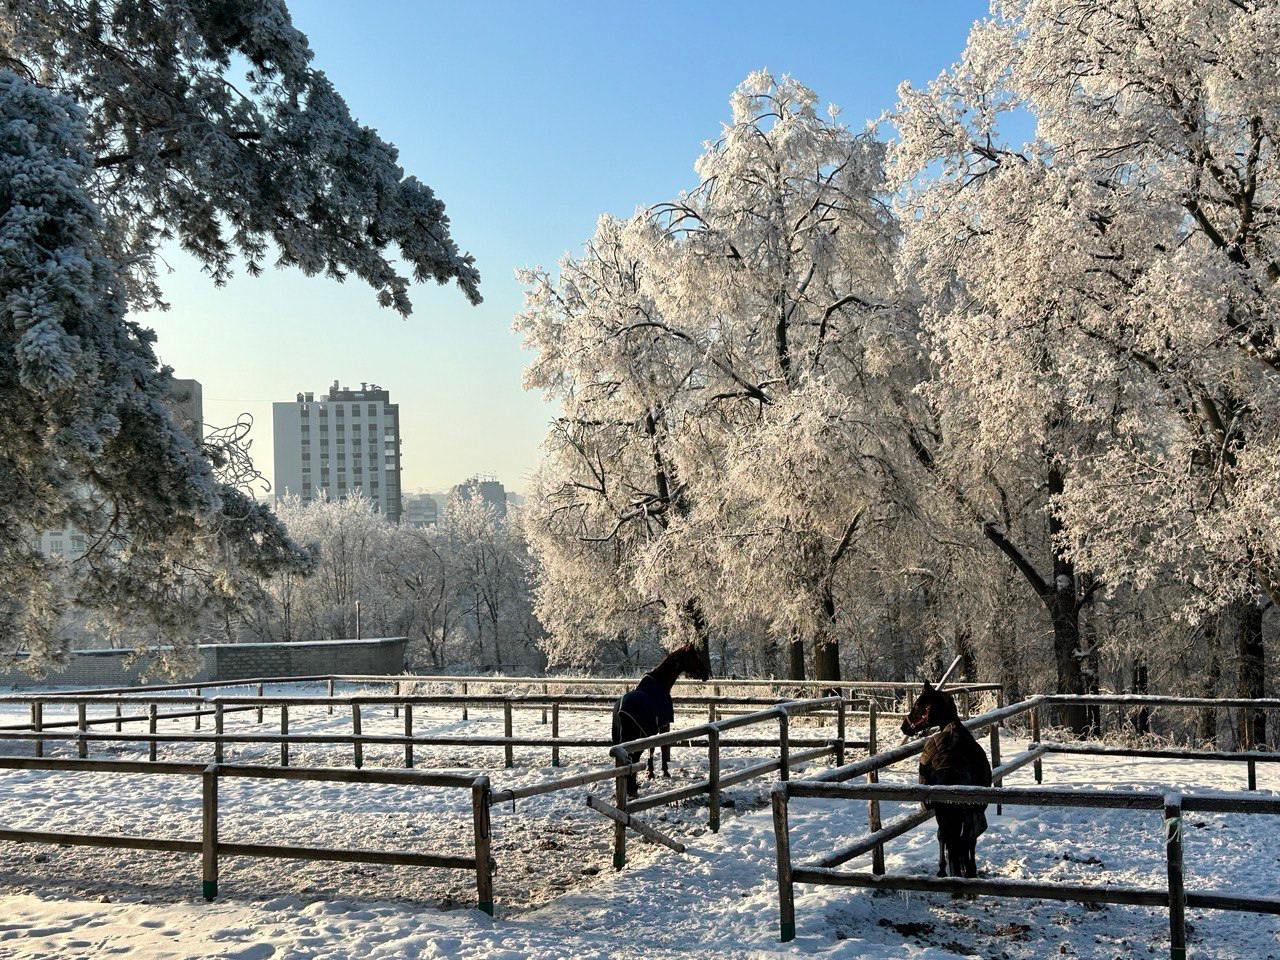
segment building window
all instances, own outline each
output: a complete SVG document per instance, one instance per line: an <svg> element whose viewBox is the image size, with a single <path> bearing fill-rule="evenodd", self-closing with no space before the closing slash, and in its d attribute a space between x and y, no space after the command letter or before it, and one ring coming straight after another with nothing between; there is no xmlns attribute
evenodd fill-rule
<svg viewBox="0 0 1280 960"><path fill-rule="evenodd" d="M310 427L309 423L303 423L300 428L300 432L304 435L310 434Z"/></svg>
<svg viewBox="0 0 1280 960"><path fill-rule="evenodd" d="M362 426L360 423L352 423L352 432L357 433L361 432Z"/></svg>
<svg viewBox="0 0 1280 960"><path fill-rule="evenodd" d="M335 407L335 416L340 419L345 418L345 407L340 404Z"/></svg>
<svg viewBox="0 0 1280 960"><path fill-rule="evenodd" d="M361 408L360 404L356 403L352 405L352 416L355 418L359 418L361 415Z"/></svg>
<svg viewBox="0 0 1280 960"><path fill-rule="evenodd" d="M319 417L326 418L328 414L328 411L326 407L321 404L318 408Z"/></svg>
<svg viewBox="0 0 1280 960"><path fill-rule="evenodd" d="M372 403L371 403L367 405L367 414L370 416L377 416L377 405Z"/></svg>

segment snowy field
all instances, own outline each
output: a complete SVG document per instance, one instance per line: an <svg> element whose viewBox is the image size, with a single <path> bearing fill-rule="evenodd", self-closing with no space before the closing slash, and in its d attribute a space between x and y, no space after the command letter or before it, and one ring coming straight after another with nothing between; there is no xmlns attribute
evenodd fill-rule
<svg viewBox="0 0 1280 960"><path fill-rule="evenodd" d="M200 900L198 856L6 844L0 867L0 957L291 958L627 958L654 957L1006 958L1167 956L1167 914L1157 909L797 887L798 940L778 945L775 867L766 780L729 789L721 833L706 831L706 798L645 815L689 845L684 857L632 838L625 872L611 871L611 824L584 806L582 787L493 809L496 920L474 910L474 877L470 872L224 857L218 902ZM460 790L228 779L220 789L221 839L470 854L469 795ZM1151 812L1005 808L979 846L980 869L987 876L1162 887L1164 870L1161 817ZM0 827L197 837L200 829L199 784L196 778L8 771L0 773ZM1188 814L1186 844L1187 888L1273 896L1280 883L1280 826L1272 816ZM1242 766L1058 756L1045 760L1045 784L1146 789L1243 787ZM548 748L516 750L517 769L502 770L502 749L417 748L419 769L489 771L496 789L599 768L604 750L565 750L561 769L550 768ZM1191 910L1191 956L1244 960L1280 957L1280 918ZM865 832L864 804L794 800L791 811L793 855L799 862ZM414 711L417 732L500 734L500 713L472 708L467 722L453 707ZM932 873L936 856L931 830L925 826L888 845L888 870ZM349 715L292 707L291 733L349 729ZM350 765L350 747L292 748L294 765ZM607 713L564 713L561 735L605 736ZM672 782L642 789L659 789L703 777L702 751L675 751ZM388 709L366 710L365 732L398 733L402 724ZM404 759L402 747L366 747L366 765L396 766ZM162 746L161 759L211 759L212 747ZM517 711L515 734L547 735L538 711ZM275 728L271 710L262 728L247 714L227 715L227 733ZM227 760L276 758L278 747L227 747ZM93 756L145 756L145 747L93 745ZM1259 789L1280 791L1280 771L1259 765ZM1 708L0 724L26 720L22 708ZM729 767L763 751L726 751ZM73 707L50 708L45 721L73 716ZM1008 785L1032 783L1030 767L1014 774ZM71 754L71 745L58 745L50 754ZM901 805L885 804L886 820ZM1006 758L1021 745L1005 743ZM191 729L187 719L168 729Z"/></svg>

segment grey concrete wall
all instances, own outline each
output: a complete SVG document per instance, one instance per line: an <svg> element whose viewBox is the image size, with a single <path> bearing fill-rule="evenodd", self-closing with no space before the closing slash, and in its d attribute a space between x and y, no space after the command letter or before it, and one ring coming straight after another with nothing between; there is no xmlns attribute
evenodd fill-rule
<svg viewBox="0 0 1280 960"><path fill-rule="evenodd" d="M200 645L201 665L193 674L175 678L177 682L336 674L385 675L402 673L405 669L405 638L371 638L359 640L319 641L293 644L279 643L217 644ZM74 650L65 668L44 678L33 678L14 665L0 669L0 686L18 688L41 686L116 686L141 684L145 663L127 666L131 650ZM151 682L169 682L154 677Z"/></svg>

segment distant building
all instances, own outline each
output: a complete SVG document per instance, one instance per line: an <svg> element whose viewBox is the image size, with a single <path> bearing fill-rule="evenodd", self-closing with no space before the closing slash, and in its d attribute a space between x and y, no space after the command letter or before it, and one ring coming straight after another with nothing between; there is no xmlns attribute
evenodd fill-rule
<svg viewBox="0 0 1280 960"><path fill-rule="evenodd" d="M507 513L507 495L503 484L493 477L476 475L453 488L452 495L461 499L473 500L478 499L489 505L499 517L505 517Z"/></svg>
<svg viewBox="0 0 1280 960"><path fill-rule="evenodd" d="M402 522L414 528L423 528L435 526L439 518L438 504L434 496L428 493L412 493L403 496L403 509Z"/></svg>
<svg viewBox="0 0 1280 960"><path fill-rule="evenodd" d="M389 401L389 391L375 384L362 383L358 390L341 387L335 379L327 395L316 401L314 393L298 393L295 402L273 403L275 486L277 499L292 493L308 503L324 494L334 500L363 493L390 521L399 522L402 514L401 481L401 441L398 406Z"/></svg>
<svg viewBox="0 0 1280 960"><path fill-rule="evenodd" d="M200 444L204 438L204 422L201 383L194 379L174 379L169 394L168 403L178 425L195 443ZM82 532L73 526L44 531L39 537L38 550L47 557L56 556L73 559L83 555L87 543Z"/></svg>

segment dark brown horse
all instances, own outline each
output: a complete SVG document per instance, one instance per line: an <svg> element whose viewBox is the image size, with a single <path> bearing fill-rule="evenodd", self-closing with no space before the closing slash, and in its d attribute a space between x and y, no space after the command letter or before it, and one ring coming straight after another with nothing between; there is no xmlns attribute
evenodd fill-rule
<svg viewBox="0 0 1280 960"><path fill-rule="evenodd" d="M615 706L612 727L612 743L616 745L669 731L674 719L674 706L670 692L681 674L704 682L710 678L710 666L702 649L690 643L670 653L651 671L643 676L637 687L624 695ZM627 777L627 793L630 798L638 795L637 777L633 773ZM664 746L662 752L662 773L668 777L669 747ZM654 777L653 751L649 748L648 778ZM640 752L630 754L632 764L640 760Z"/></svg>
<svg viewBox="0 0 1280 960"><path fill-rule="evenodd" d="M987 754L960 720L953 697L926 683L901 726L904 734L918 736L935 727L940 728L926 743L920 759L919 783L929 785L966 785L991 786L992 774ZM976 841L987 828L985 813L986 805L948 804L939 803L931 805L938 825L939 858L938 876L977 877Z"/></svg>

